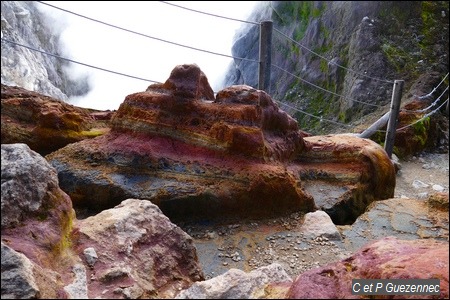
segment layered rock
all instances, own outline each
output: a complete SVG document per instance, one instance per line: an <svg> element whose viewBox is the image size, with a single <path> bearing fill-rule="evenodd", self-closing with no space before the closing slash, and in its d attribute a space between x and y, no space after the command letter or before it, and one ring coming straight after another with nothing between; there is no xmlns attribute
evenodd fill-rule
<svg viewBox="0 0 450 300"><path fill-rule="evenodd" d="M182 65L175 68L170 77L164 84L152 85L146 91L129 95L114 116L110 133L101 137L68 146L48 156L48 160L58 169L61 185L71 196L76 206L83 206L98 210L110 207L129 197L150 200L161 208L170 217L200 216L205 219L221 215L260 216L298 210L310 211L314 209L312 198L304 192L293 174L286 171L283 161L288 161L300 153L304 144L295 122L277 107L266 93L246 87L231 87L220 92L216 100L203 72L195 65Z"/></svg>
<svg viewBox="0 0 450 300"><path fill-rule="evenodd" d="M367 206L375 200L392 198L395 187L395 174L393 163L388 159L385 151L376 143L368 139L363 139L345 134L304 137L305 145L304 151L296 158L295 163L289 165L288 170L298 174L306 191L313 195L317 207L329 215L335 224L351 224L358 216L364 212Z"/></svg>
<svg viewBox="0 0 450 300"><path fill-rule="evenodd" d="M23 143L27 144L32 150L44 155L63 147L67 144L98 136L103 134L109 130L108 123L112 116L113 112L107 111L98 111L77 107L47 96L18 87L8 86L1 84L1 144Z"/></svg>
<svg viewBox="0 0 450 300"><path fill-rule="evenodd" d="M321 137L304 137L295 120L281 110L265 92L245 86L233 86L220 91L215 98L204 73L195 65L180 65L175 68L166 83L151 85L146 91L128 95L112 119L112 131L100 137L71 144L51 154L46 157L58 171L61 186L71 197L76 207L85 207L95 212L115 205L127 198L147 199L158 205L169 218L192 218L211 219L224 216L243 217L262 217L297 211L309 212L316 209L315 190L305 191L303 181L307 179L328 179L326 188L345 190L333 199L334 203L329 207L319 204L340 222L354 220L371 201L392 197L395 185L395 177L393 165L382 148L374 142L345 135ZM339 213L332 212L337 204Z"/></svg>
<svg viewBox="0 0 450 300"><path fill-rule="evenodd" d="M319 299L346 299L360 297L351 294L352 279L440 279L440 293L437 297L441 299L449 298L449 243L426 239L414 240L402 240L392 237L387 237L367 245L348 258L336 263L308 271L298 276L294 281L286 297L292 299L304 299L308 298ZM436 295L420 295L421 298L434 299ZM401 295L401 298L417 298L417 295Z"/></svg>

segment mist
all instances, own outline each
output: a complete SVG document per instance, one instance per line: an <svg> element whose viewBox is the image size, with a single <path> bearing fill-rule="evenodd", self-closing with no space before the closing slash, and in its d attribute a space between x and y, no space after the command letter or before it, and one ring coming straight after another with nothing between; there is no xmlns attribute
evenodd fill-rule
<svg viewBox="0 0 450 300"><path fill-rule="evenodd" d="M187 10L159 1L111 1L107 2L93 1L48 1L47 3L83 16L159 39L158 40L135 34L96 22L37 2L38 9L48 16L54 25L62 27L61 40L64 57L85 64L144 79L132 78L72 63L67 68L67 72L74 79L88 75L89 83L92 88L86 96L69 98L69 102L77 106L102 110L116 110L128 94L144 91L153 82L165 82L176 65L196 63L206 75L212 88L216 92L223 88L222 82L232 58L221 56L167 43L162 40L195 48L231 56L232 41L235 34L245 23L203 14ZM245 21L259 1L177 1L171 3L188 8L212 14Z"/></svg>

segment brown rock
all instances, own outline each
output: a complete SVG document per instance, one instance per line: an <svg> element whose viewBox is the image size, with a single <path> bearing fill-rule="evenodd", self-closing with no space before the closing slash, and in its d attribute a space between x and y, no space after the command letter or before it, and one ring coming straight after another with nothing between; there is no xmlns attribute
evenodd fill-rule
<svg viewBox="0 0 450 300"><path fill-rule="evenodd" d="M23 89L23 88L8 86L1 84L1 144L14 143L25 143L33 150L44 155L63 147L67 144L98 136L103 134L109 130L107 123L111 117L111 112L109 116L104 115L102 121L97 121L100 113L92 110L76 107L56 99Z"/></svg>
<svg viewBox="0 0 450 300"><path fill-rule="evenodd" d="M352 279L440 279L440 299L449 297L449 243L432 240L402 240L392 237L386 237L364 247L348 258L340 262L308 271L297 277L287 294L287 298L294 299L325 299L341 299L360 298L360 296L351 294ZM385 296L377 295L381 298L417 298L417 296L402 295L398 296ZM429 299L437 297L430 295L422 295L419 297Z"/></svg>
<svg viewBox="0 0 450 300"><path fill-rule="evenodd" d="M158 205L166 215L172 218L197 217L211 219L226 215L236 217L263 217L298 211L309 212L315 210L318 203L336 221L345 223L354 220L372 201L392 197L395 184L394 167L382 148L374 142L345 135L318 137L304 137L304 133L299 130L296 121L278 107L266 92L246 86L231 86L219 92L215 101L209 100L209 85L200 69L195 65L176 66L166 83L151 85L146 91L128 95L113 118L111 132L100 137L70 145L46 157L58 170L61 185L71 197L76 207L87 207L94 211L112 207L127 198L147 199ZM330 189L336 190L336 194L326 206L322 202ZM315 192L323 186L319 179L326 182L326 188L322 194ZM305 186L302 181L313 178Z"/></svg>
<svg viewBox="0 0 450 300"><path fill-rule="evenodd" d="M288 169L299 174L305 190L314 196L316 207L328 213L335 224L351 224L358 216L364 212L367 206L375 200L387 199L393 197L395 186L395 170L392 162L388 157L385 151L376 143L368 139L362 139L349 134L304 137L305 147L304 151L299 154L295 164L290 164Z"/></svg>

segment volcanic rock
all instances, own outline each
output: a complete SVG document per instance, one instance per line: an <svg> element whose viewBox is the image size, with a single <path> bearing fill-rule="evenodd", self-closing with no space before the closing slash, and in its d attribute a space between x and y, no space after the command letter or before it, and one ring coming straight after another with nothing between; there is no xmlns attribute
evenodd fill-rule
<svg viewBox="0 0 450 300"><path fill-rule="evenodd" d="M22 88L5 85L1 84L1 144L23 143L27 144L32 150L44 155L63 147L67 144L98 136L103 134L109 130L108 124L109 120L112 116L112 112L103 112L77 107L48 96L26 90Z"/></svg>
<svg viewBox="0 0 450 300"><path fill-rule="evenodd" d="M111 131L103 136L69 145L45 157L58 171L61 187L70 195L75 207L88 209L91 213L112 207L127 198L146 199L159 206L170 219L193 219L211 220L220 217L260 217L295 211L312 212L319 206L330 215L333 220L343 223L356 219L372 201L392 197L395 185L394 167L383 149L374 142L346 135L318 137L305 137L298 127L296 121L278 107L266 92L246 86L232 86L220 91L214 99L206 77L196 65L183 65L175 67L166 83L152 85L144 92L128 95L111 121ZM316 179L325 180L325 188L332 191L334 197L324 206L321 194L316 200ZM310 178L309 191L302 182Z"/></svg>

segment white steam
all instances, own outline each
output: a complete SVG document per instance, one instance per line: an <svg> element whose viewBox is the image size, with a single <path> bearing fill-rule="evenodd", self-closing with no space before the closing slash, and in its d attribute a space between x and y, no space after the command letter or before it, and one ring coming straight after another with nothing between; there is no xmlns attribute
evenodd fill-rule
<svg viewBox="0 0 450 300"><path fill-rule="evenodd" d="M160 82L164 82L176 65L196 63L206 75L212 87L216 92L222 88L221 83L232 58L225 57L181 47L114 28L39 3L35 3L39 9L50 16L56 27L65 24L62 36L65 57L89 65L133 76ZM156 1L111 1L107 2L93 1L51 1L47 3L76 13L91 18L146 35L184 45L231 56L232 39L235 33L244 23L215 17L186 10ZM127 95L145 90L152 82L143 81L71 63L70 72L75 79L80 74L89 73L92 90L84 97L71 98L70 103L78 106L103 110L113 110L118 108ZM197 10L236 19L246 20L258 1L176 1L171 3Z"/></svg>

